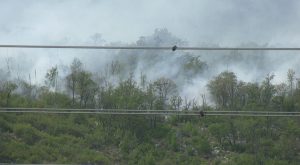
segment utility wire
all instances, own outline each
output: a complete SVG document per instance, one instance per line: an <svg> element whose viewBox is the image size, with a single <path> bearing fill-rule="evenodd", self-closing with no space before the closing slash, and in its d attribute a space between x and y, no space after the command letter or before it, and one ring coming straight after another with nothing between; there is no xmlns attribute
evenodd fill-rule
<svg viewBox="0 0 300 165"><path fill-rule="evenodd" d="M199 110L195 111L197 110L154 110L148 109L150 110L140 109L111 109L93 108L80 109L78 108L31 108L17 107L11 108L13 107L0 107L0 111L3 110L24 110L22 111L31 110L36 110L57 111L99 111L103 112L106 111L112 112L113 111L120 111L125 112L123 111L130 112L171 112L192 113L199 113ZM218 111L207 111L205 112L214 113L266 113L287 114L285 113L294 114L300 114L300 112L292 112L274 111L224 111L220 110Z"/></svg>
<svg viewBox="0 0 300 165"><path fill-rule="evenodd" d="M120 50L124 49L129 50L170 50L174 51L179 50L245 50L243 51L250 50L261 50L280 51L299 51L300 47L270 47L266 48L258 47L180 47L175 45L173 46L166 46L162 47L152 46L96 46L76 45L34 45L30 44L26 45L14 45L2 44L4 45L0 45L0 48L49 48L70 49L116 49Z"/></svg>
<svg viewBox="0 0 300 165"><path fill-rule="evenodd" d="M141 110L119 109L74 109L52 108L2 108L4 107L0 108L0 113L37 113L60 114L92 114L115 115L169 115L192 116L197 116L201 115L200 112L201 112L206 116L258 116L283 117L300 117L300 112L287 112L265 111L186 111L180 110L182 111L174 110Z"/></svg>
<svg viewBox="0 0 300 165"><path fill-rule="evenodd" d="M87 109L77 108L33 108L15 107L0 107L0 111L3 110L20 110L24 111L29 110L36 110L55 111L94 111L109 112L120 111L125 112L123 111L130 112L174 112L179 113L177 112L184 113L199 113L199 110L158 110L132 109L110 109L92 108L85 108ZM300 114L300 112L293 112L275 111L225 111L220 110L216 111L207 111L205 112L212 113L260 113L269 114L273 113L280 114L287 114L285 113L294 114Z"/></svg>
<svg viewBox="0 0 300 165"><path fill-rule="evenodd" d="M0 111L0 113L32 113L51 114L93 114L112 115L169 115L188 116L200 116L200 114L192 113L152 113L142 112L138 113L134 112L100 112L80 111L76 111L72 112L68 111L46 111L40 110L42 111ZM224 114L212 113L212 114L205 112L205 116L232 116L251 117L300 117L300 114L236 114L232 113Z"/></svg>

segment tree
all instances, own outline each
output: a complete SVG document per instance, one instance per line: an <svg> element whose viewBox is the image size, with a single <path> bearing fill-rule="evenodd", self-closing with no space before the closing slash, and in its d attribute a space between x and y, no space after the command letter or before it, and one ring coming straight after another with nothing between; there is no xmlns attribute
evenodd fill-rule
<svg viewBox="0 0 300 165"><path fill-rule="evenodd" d="M269 105L270 102L272 98L275 93L276 92L275 87L271 82L273 80L274 76L272 73L272 75L268 74L265 79L262 83L261 88L261 100L262 104L266 105L265 106Z"/></svg>
<svg viewBox="0 0 300 165"><path fill-rule="evenodd" d="M155 108L154 105L155 107L155 103L157 99L157 98L155 94L155 89L153 84L148 84L147 88L146 86L145 96L144 109L148 109L151 110Z"/></svg>
<svg viewBox="0 0 300 165"><path fill-rule="evenodd" d="M98 89L97 85L92 79L92 74L86 71L80 71L77 75L75 86L75 93L79 95L80 101L80 107L84 106L85 107L86 107L88 102L89 100L92 104L94 102L94 98Z"/></svg>
<svg viewBox="0 0 300 165"><path fill-rule="evenodd" d="M120 82L119 86L115 91L118 97L119 102L118 103L118 108L127 108L131 109L135 108L139 108L140 106L143 102L143 97L142 92L138 87L135 81L131 78L127 79L126 81Z"/></svg>
<svg viewBox="0 0 300 165"><path fill-rule="evenodd" d="M66 78L67 83L67 87L70 91L71 89L72 95L72 103L74 107L75 101L75 92L76 86L78 82L78 75L81 70L82 72L82 64L80 60L76 58L75 58L72 63L70 67L71 72Z"/></svg>
<svg viewBox="0 0 300 165"><path fill-rule="evenodd" d="M237 94L236 103L237 107L241 108L245 106L247 103L247 88L246 83L241 81L241 83L240 81L237 85Z"/></svg>
<svg viewBox="0 0 300 165"><path fill-rule="evenodd" d="M57 84L58 72L57 66L56 66L54 67L53 67L49 70L48 71L46 74L45 79L46 77L45 83L50 89L51 87L55 89L53 90L56 91Z"/></svg>
<svg viewBox="0 0 300 165"><path fill-rule="evenodd" d="M284 83L280 83L282 84L278 84L274 86L276 91L275 95L272 99L272 104L275 108L276 109L280 111L282 111L283 107L286 97L288 89L288 86Z"/></svg>
<svg viewBox="0 0 300 165"><path fill-rule="evenodd" d="M287 75L289 85L290 91L290 95L293 96L293 89L295 78L295 71L291 69L289 69Z"/></svg>
<svg viewBox="0 0 300 165"><path fill-rule="evenodd" d="M218 107L223 108L234 108L234 104L237 92L237 80L236 75L232 72L225 71L225 72L220 73L219 75L212 80L211 80L207 86L209 91L212 96Z"/></svg>
<svg viewBox="0 0 300 165"><path fill-rule="evenodd" d="M182 106L183 99L179 96L172 96L170 100L170 103L171 109L176 110L180 110L181 104Z"/></svg>
<svg viewBox="0 0 300 165"><path fill-rule="evenodd" d="M159 98L158 103L158 108L162 109L165 108L166 104L166 102L169 98L171 96L177 93L177 86L173 80L169 79L163 77L161 78L160 78L153 83L155 91Z"/></svg>
<svg viewBox="0 0 300 165"><path fill-rule="evenodd" d="M13 82L9 81L5 81L7 82L4 82L2 89L0 87L0 92L4 94L6 99L5 98L6 102L7 103L5 103L7 107L9 104L9 102L12 92L17 89L18 86Z"/></svg>
<svg viewBox="0 0 300 165"><path fill-rule="evenodd" d="M54 94L50 94L49 92L50 103L54 103L52 104L56 106L56 96L57 84L58 74L58 70L56 66L48 70L48 71L45 76L45 83L48 88L49 91L54 90Z"/></svg>
<svg viewBox="0 0 300 165"><path fill-rule="evenodd" d="M186 77L189 78L190 78L203 72L203 71L207 66L207 64L200 59L200 56L195 56L189 53L185 55L182 60L183 63L182 68L183 66L184 75L188 76Z"/></svg>
<svg viewBox="0 0 300 165"><path fill-rule="evenodd" d="M140 84L143 90L144 89L145 89L147 81L147 76L141 72L140 77Z"/></svg>

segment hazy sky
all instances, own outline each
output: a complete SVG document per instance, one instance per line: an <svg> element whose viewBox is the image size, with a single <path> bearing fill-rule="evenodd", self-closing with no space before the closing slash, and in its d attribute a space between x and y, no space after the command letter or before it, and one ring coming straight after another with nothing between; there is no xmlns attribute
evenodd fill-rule
<svg viewBox="0 0 300 165"><path fill-rule="evenodd" d="M204 42L220 44L222 46L233 46L249 42L256 42L260 44L268 43L272 45L291 46L300 46L300 0L186 0L42 0L0 0L0 44L82 44L90 42L90 36L99 32L107 43L120 41L126 43L135 42L140 36L149 35L157 28L166 28L174 35L190 43L190 45L196 45Z"/></svg>
<svg viewBox="0 0 300 165"><path fill-rule="evenodd" d="M0 44L38 44L53 45L57 44L68 45L88 45L95 44L91 36L98 33L107 42L101 42L97 44L124 43L134 43L142 36L152 36L155 30L165 28L173 35L187 42L192 46L203 46L203 43L216 44L223 46L238 46L244 43L254 42L259 45L268 44L275 47L300 47L300 0L295 0L0 0ZM275 74L275 83L285 82L286 78L286 73L289 68L300 70L300 56L294 52L270 52L258 60L254 60L253 64L246 59L237 59L235 63L224 62L222 57L208 55L207 62L214 65L209 66L209 75L196 77L192 81L183 85L181 94L190 98L196 98L206 92L205 88L209 79L225 70L235 71L239 79L247 81L260 81L267 73ZM79 57L88 69L97 72L114 58L108 53L97 51L78 51L54 49L50 50L40 49L10 49L2 48L0 52L0 68L7 68L8 60L14 75L22 74L26 80L29 74L36 75L35 79L42 83L46 72L50 68L57 65L69 65L74 57ZM146 71L147 76L153 78L163 75L168 76L176 68L171 60L160 60L156 65ZM263 69L259 67L254 62L263 61L268 65ZM136 67L136 74L140 75L140 70ZM145 64L140 61L139 66ZM218 58L216 63L213 58ZM300 76L296 71L296 77Z"/></svg>

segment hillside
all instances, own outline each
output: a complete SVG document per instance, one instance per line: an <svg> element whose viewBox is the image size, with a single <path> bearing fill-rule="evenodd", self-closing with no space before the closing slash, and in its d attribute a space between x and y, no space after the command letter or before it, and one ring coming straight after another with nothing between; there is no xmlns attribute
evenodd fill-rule
<svg viewBox="0 0 300 165"><path fill-rule="evenodd" d="M91 164L271 164L297 164L300 160L300 122L299 117L275 117L203 116L173 116L147 115L143 116L123 115L65 114L25 113L0 113L0 162L5 163L68 163ZM75 108L132 109L162 110L187 111L193 110L212 111L237 110L242 111L287 111L299 112L300 98L300 87L295 85L294 73L291 69L288 73L292 86L283 83L278 85L272 83L273 76L269 75L260 83L243 82L237 79L234 73L226 71L211 79L207 84L208 90L214 105L207 105L204 97L201 103L181 97L178 93L176 83L170 79L162 77L153 82L146 82L139 84L131 77L114 85L104 80L96 82L93 74L84 69L80 61L76 58L70 66L71 72L65 78L66 86L65 90L56 89L57 68L52 68L46 73L44 86L31 85L23 81L12 80L6 81L1 81L0 107Z"/></svg>

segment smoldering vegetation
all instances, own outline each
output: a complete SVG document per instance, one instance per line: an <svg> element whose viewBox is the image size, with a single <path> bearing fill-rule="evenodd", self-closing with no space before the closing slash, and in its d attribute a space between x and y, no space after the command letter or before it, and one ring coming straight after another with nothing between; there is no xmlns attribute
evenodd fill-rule
<svg viewBox="0 0 300 165"><path fill-rule="evenodd" d="M47 86L47 79L46 75L55 68L57 73L55 80L55 90L63 92L67 92L66 77L71 74L72 70L71 65L75 59L82 63L81 67L92 75L92 79L100 86L104 83L114 86L131 77L142 89L146 84L150 84L162 78L167 79L175 83L178 96L201 103L204 94L210 104L214 103L207 91L208 82L222 72L234 72L239 80L244 82L261 83L269 75L274 75L272 82L277 85L288 82L287 77L287 73L289 69L295 71L300 70L300 59L299 52L295 51L189 51L133 50L83 50L49 49L15 49L3 48L0 50L1 56L1 70L0 75L2 84L8 81L14 81L19 83L18 87L14 92L24 92L21 86L25 84L38 87ZM107 45L130 46L189 46L188 42L181 39L173 35L166 29L156 29L152 35L148 36L142 36L134 43L124 43L120 42L107 44ZM91 37L93 44L97 45L105 43L100 34L96 34ZM272 47L272 45L260 45L253 43L240 44L239 47ZM204 43L198 46L209 47L220 47L220 45ZM298 74L296 71L293 78L295 87Z"/></svg>

